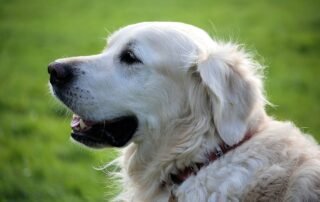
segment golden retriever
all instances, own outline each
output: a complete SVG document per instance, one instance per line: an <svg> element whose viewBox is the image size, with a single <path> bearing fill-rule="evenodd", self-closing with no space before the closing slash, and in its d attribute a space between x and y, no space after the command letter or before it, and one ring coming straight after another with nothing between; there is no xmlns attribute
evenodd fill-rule
<svg viewBox="0 0 320 202"><path fill-rule="evenodd" d="M74 113L71 125L73 131L71 135L75 141L92 148L121 147L121 154L118 160L121 170L120 175L123 190L114 200L132 202L167 201L192 202L257 201L320 201L320 152L318 144L308 135L304 134L290 122L278 122L265 113L266 99L263 92L263 75L262 68L250 55L237 45L214 40L204 31L188 24L169 22L144 22L124 27L109 37L107 47L97 55L75 57L59 59L50 64L48 68L52 93Z"/></svg>

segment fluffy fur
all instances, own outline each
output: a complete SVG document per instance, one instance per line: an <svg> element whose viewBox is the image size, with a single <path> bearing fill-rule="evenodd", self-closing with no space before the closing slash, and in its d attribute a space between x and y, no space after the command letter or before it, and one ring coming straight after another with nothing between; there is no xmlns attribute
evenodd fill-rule
<svg viewBox="0 0 320 202"><path fill-rule="evenodd" d="M320 201L320 148L311 136L304 134L290 122L279 122L266 115L265 110L266 100L263 93L262 74L262 67L256 62L240 47L231 43L225 43L214 40L202 30L193 26L180 23L158 22L150 22L127 26L114 33L109 39L107 48L99 55L62 59L58 62L76 63L78 69L84 72L69 92L76 92L76 96L70 96L71 109L77 113L94 120L102 120L124 114L135 114L139 121L139 128L132 140L121 152L118 162L121 168L120 177L123 189L115 200L130 202L167 202L172 191L178 200L184 202L211 201ZM223 142L233 145L241 141L248 132L253 134L252 138L219 159L202 168L197 174L190 177L179 186L170 184L170 174L175 173L197 162L205 162L208 154ZM118 61L119 54L129 45L141 60L141 64L126 65Z"/></svg>

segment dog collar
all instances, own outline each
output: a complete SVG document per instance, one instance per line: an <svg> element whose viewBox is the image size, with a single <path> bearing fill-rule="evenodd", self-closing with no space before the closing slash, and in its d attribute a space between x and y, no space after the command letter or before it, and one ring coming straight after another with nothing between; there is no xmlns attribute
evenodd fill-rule
<svg viewBox="0 0 320 202"><path fill-rule="evenodd" d="M184 181L192 175L196 175L200 169L208 165L218 159L225 154L239 146L248 140L252 137L253 133L249 132L248 132L242 140L238 143L232 146L230 146L225 143L222 144L217 147L213 152L209 153L207 157L207 161L203 163L195 163L191 166L184 168L186 169L181 170L176 174L170 174L171 182L171 184L175 185L179 185L183 183Z"/></svg>

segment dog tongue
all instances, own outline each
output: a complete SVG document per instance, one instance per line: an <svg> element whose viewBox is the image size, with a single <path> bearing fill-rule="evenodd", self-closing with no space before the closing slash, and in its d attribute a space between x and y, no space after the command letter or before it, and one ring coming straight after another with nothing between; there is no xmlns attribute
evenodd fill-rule
<svg viewBox="0 0 320 202"><path fill-rule="evenodd" d="M75 114L73 114L72 120L70 125L73 130L75 131L82 132L86 131L90 129L93 124L94 126L94 122L90 121L83 120L81 117Z"/></svg>

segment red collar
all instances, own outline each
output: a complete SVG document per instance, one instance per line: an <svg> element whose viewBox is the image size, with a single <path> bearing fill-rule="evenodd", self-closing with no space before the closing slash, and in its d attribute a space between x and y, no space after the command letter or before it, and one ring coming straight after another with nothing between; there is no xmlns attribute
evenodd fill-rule
<svg viewBox="0 0 320 202"><path fill-rule="evenodd" d="M238 143L232 146L230 146L224 143L217 148L212 152L208 154L207 161L203 163L195 163L194 165L187 167L183 170L181 170L176 174L170 174L171 182L174 184L179 185L185 181L186 179L192 175L196 175L197 173L201 168L206 166L213 162L231 150L232 150L239 146L248 140L252 137L253 133L248 132L242 140Z"/></svg>

